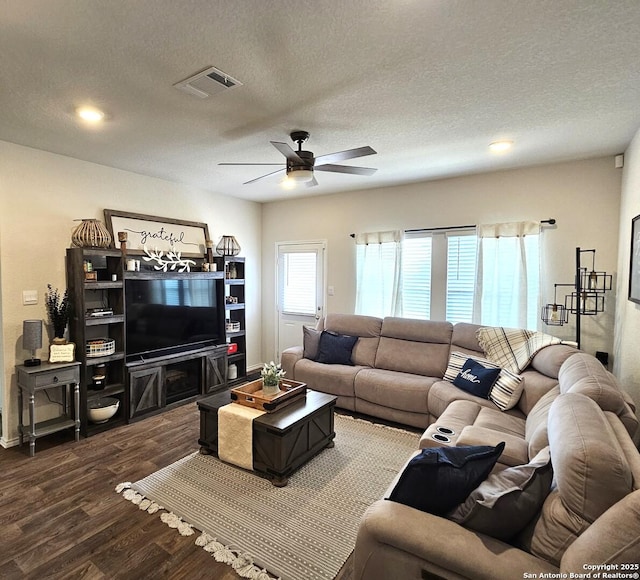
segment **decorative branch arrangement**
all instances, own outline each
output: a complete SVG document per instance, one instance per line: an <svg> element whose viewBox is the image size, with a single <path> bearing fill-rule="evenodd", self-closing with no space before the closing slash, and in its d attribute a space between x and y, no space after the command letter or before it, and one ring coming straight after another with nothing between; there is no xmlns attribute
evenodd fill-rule
<svg viewBox="0 0 640 580"><path fill-rule="evenodd" d="M163 251L156 249L149 251L145 245L144 247L144 251L146 255L142 257L146 262L150 262L154 261L158 264L153 266L155 270L160 271L167 272L168 270L182 272L189 272L191 266L197 263L193 260L181 258L181 252L177 252L173 250L168 251L165 256Z"/></svg>
<svg viewBox="0 0 640 580"><path fill-rule="evenodd" d="M68 290L66 290L61 298L57 287L54 291L50 283L47 286L47 293L45 299L45 304L48 315L49 321L53 326L54 330L54 336L57 338L64 338L65 330L70 316Z"/></svg>

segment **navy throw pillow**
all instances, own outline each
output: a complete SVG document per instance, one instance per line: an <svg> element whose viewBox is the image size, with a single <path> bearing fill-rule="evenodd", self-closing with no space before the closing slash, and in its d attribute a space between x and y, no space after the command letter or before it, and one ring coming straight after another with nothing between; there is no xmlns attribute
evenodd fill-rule
<svg viewBox="0 0 640 580"><path fill-rule="evenodd" d="M410 506L416 509L437 515L444 515L466 500L469 494L481 484L488 476L505 447L505 443L501 442L496 446L471 446L426 448L410 460L400 476L396 485L387 499Z"/></svg>
<svg viewBox="0 0 640 580"><path fill-rule="evenodd" d="M487 399L492 388L501 372L501 368L490 368L484 367L481 363L476 360L469 358L464 364L461 370L453 381L454 385L472 394L482 398Z"/></svg>
<svg viewBox="0 0 640 580"><path fill-rule="evenodd" d="M353 348L358 338L354 336L341 335L330 331L322 331L319 342L318 353L315 360L319 363L352 365L351 356Z"/></svg>

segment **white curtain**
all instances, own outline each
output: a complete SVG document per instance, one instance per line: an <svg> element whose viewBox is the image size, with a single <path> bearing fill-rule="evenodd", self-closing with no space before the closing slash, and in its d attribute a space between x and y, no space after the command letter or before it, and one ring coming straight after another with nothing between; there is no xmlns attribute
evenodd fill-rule
<svg viewBox="0 0 640 580"><path fill-rule="evenodd" d="M477 227L478 240L477 281L474 303L473 323L491 326L500 326L536 330L538 326L539 285L539 248L540 226L539 222L514 222L510 223L482 225Z"/></svg>
<svg viewBox="0 0 640 580"><path fill-rule="evenodd" d="M355 238L357 253L357 275L356 302L355 313L360 314L381 317L388 316L400 316L402 312L402 296L401 289L402 283L401 264L403 231L392 231L357 234Z"/></svg>

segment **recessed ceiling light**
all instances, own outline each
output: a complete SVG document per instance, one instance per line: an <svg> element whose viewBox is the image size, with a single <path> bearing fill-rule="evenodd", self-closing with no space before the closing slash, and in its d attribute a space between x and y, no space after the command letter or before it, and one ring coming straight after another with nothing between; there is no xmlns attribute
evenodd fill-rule
<svg viewBox="0 0 640 580"><path fill-rule="evenodd" d="M76 109L76 115L84 121L91 123L99 123L104 120L105 116L104 112L94 107L87 106L83 106Z"/></svg>
<svg viewBox="0 0 640 580"><path fill-rule="evenodd" d="M502 141L497 141L490 143L489 147L492 152L499 153L505 152L513 147L513 141L509 140L500 140Z"/></svg>

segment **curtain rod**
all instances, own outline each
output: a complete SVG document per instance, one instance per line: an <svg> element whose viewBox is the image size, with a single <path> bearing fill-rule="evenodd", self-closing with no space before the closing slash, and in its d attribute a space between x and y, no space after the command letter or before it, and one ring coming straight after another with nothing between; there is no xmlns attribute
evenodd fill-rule
<svg viewBox="0 0 640 580"><path fill-rule="evenodd" d="M448 230L454 230L475 228L477 225L465 225L463 226L437 227L433 228L429 228L409 229L403 231L406 233L433 232L437 231ZM542 224L555 225L557 221L553 218L548 219L539 221ZM356 234L352 233L349 237L355 238Z"/></svg>

